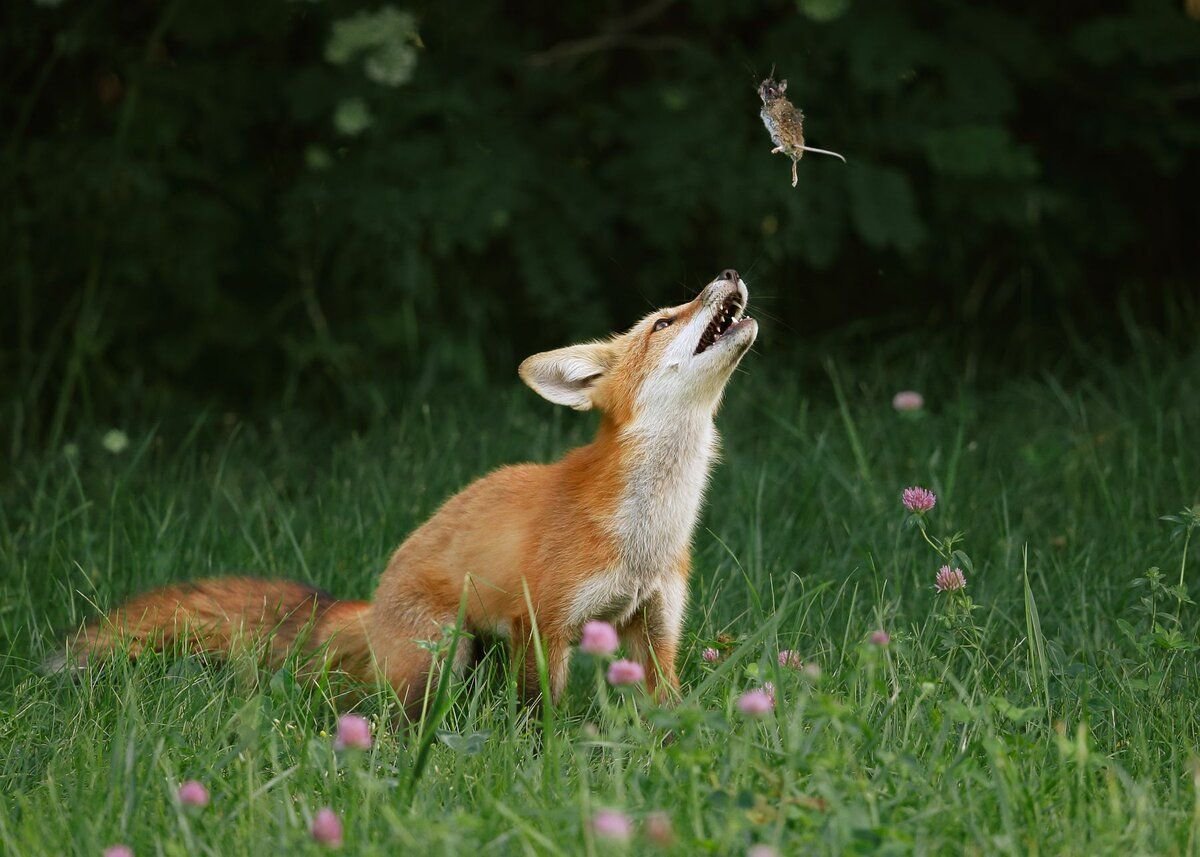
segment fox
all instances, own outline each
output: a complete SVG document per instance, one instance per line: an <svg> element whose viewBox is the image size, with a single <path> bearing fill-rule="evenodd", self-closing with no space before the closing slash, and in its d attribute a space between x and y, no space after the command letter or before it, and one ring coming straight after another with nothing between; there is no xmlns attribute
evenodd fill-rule
<svg viewBox="0 0 1200 857"><path fill-rule="evenodd" d="M134 660L141 652L180 647L220 658L251 641L264 641L267 662L278 665L297 652L320 660L322 667L368 684L387 681L408 710L420 704L436 666L430 643L461 622L462 639L508 638L518 691L524 701L537 702L542 692L536 657L525 657L536 636L542 645L550 699L557 702L567 682L571 653L587 621L607 621L616 628L627 656L644 667L646 691L663 702L679 696L677 661L687 605L693 536L719 443L714 421L728 381L757 338L758 323L746 313L748 288L735 269L726 269L690 302L649 313L624 333L529 356L517 369L523 382L552 404L601 413L594 440L550 464L528 463L500 467L454 495L396 548L380 577L372 600L339 600L310 586L283 580L222 576L148 591L83 627L61 653L62 666L80 667L122 649ZM454 670L470 663L472 642L456 648Z"/></svg>

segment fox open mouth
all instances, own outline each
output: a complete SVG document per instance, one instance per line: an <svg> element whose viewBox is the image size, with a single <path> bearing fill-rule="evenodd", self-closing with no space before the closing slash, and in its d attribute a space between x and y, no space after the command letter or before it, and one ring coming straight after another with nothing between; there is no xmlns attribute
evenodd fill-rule
<svg viewBox="0 0 1200 857"><path fill-rule="evenodd" d="M718 308L712 320L703 332L696 349L693 355L699 355L712 346L733 328L738 327L744 320L742 316L743 303L740 293L734 292L726 298Z"/></svg>

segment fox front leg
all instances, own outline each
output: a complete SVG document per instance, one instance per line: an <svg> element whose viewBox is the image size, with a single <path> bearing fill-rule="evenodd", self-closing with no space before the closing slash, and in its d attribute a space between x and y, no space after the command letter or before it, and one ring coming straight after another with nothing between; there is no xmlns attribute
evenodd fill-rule
<svg viewBox="0 0 1200 857"><path fill-rule="evenodd" d="M791 169L792 175L792 187L795 188L798 183L798 175L797 168L798 160L793 157Z"/></svg>
<svg viewBox="0 0 1200 857"><path fill-rule="evenodd" d="M511 658L519 695L526 704L537 704L542 702L542 687L534 636L532 632L532 624L525 620L513 622ZM544 631L541 640L544 652L548 688L551 703L557 702L567 683L571 651L568 641L550 633Z"/></svg>
<svg viewBox="0 0 1200 857"><path fill-rule="evenodd" d="M678 701L680 694L676 664L686 597L686 583L681 580L671 582L645 604L625 627L620 629L620 636L630 657L641 664L645 670L647 689L658 702L667 703Z"/></svg>

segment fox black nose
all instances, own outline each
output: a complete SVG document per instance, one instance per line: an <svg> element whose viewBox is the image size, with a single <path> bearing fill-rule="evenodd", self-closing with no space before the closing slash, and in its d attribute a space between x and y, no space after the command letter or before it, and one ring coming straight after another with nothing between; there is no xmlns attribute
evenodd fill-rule
<svg viewBox="0 0 1200 857"><path fill-rule="evenodd" d="M740 278L737 271L733 269L726 269L719 274L719 279L736 283Z"/></svg>

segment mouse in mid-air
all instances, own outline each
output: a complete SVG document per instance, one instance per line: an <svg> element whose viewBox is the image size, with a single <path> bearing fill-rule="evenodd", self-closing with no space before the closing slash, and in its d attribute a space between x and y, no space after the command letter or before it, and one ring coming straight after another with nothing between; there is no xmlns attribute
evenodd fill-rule
<svg viewBox="0 0 1200 857"><path fill-rule="evenodd" d="M792 187L798 184L797 163L806 151L834 156L845 162L845 158L838 153L805 145L803 129L804 115L786 98L787 80L775 81L771 76L760 83L758 91L763 104L760 114L764 124L776 146L771 153L784 153L792 159Z"/></svg>

